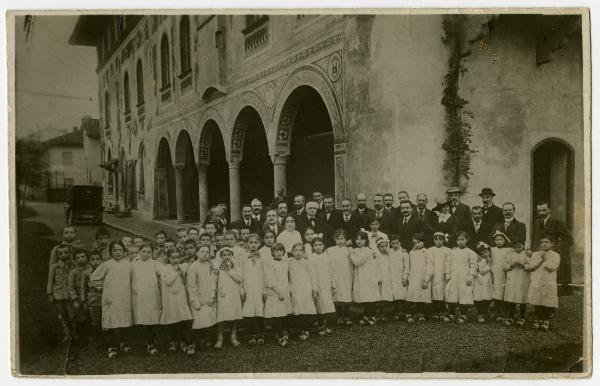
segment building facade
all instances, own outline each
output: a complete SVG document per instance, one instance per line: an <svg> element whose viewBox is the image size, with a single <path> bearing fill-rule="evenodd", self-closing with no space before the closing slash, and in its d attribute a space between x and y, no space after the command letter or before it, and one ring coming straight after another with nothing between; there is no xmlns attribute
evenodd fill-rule
<svg viewBox="0 0 600 386"><path fill-rule="evenodd" d="M427 193L431 199L442 194L450 182L444 160L448 153L442 148L446 135L448 116L442 101L453 52L448 33L449 16L460 22L461 62L464 69L458 81L461 98L467 102L463 116L471 127L470 147L475 150L468 179L461 179L466 204L478 204L480 188L490 186L497 192L496 202L514 201L519 219L531 225L534 201L550 199L555 215L574 227L578 251L583 249L584 192L583 95L581 16L461 15L193 15L81 16L69 42L97 47L102 161L114 165L116 173L104 172L106 206L129 209L147 219L171 218L183 222L203 218L211 205L223 199L230 204L232 220L239 217L240 205L255 197L269 203L278 187L283 186L289 196L318 190L335 195L336 201L356 193L395 192Z"/></svg>

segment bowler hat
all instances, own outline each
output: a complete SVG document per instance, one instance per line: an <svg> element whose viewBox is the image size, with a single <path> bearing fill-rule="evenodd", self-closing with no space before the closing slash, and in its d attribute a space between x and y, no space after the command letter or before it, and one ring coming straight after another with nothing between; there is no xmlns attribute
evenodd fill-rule
<svg viewBox="0 0 600 386"><path fill-rule="evenodd" d="M461 193L461 191L458 187L454 186L455 187L449 187L446 191L447 194L454 193Z"/></svg>
<svg viewBox="0 0 600 386"><path fill-rule="evenodd" d="M485 189L484 187L479 195L480 196L488 195L489 196L495 196L493 189L489 188L486 187Z"/></svg>

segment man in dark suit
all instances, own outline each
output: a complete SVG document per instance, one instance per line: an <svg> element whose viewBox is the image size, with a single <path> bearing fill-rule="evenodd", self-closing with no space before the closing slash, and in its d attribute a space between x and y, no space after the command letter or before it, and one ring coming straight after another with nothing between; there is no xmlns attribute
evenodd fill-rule
<svg viewBox="0 0 600 386"><path fill-rule="evenodd" d="M403 200L399 205L402 217L397 218L397 233L400 239L403 248L410 252L413 246L412 236L417 233L423 233L425 227L424 223L413 214L411 206L411 202L407 200Z"/></svg>
<svg viewBox="0 0 600 386"><path fill-rule="evenodd" d="M286 202L280 202L277 204L277 208L278 222L280 228L284 229L285 225L285 220L288 215L289 215L288 211L288 207Z"/></svg>
<svg viewBox="0 0 600 386"><path fill-rule="evenodd" d="M436 224L438 219L437 215L431 210L427 208L428 200L427 195L423 193L418 193L416 200L416 209L413 210L413 215L423 222L424 226L424 238L425 246L428 247L433 246L433 242L434 224Z"/></svg>
<svg viewBox="0 0 600 386"><path fill-rule="evenodd" d="M251 229L252 223L252 208L250 204L243 204L242 207L241 219L231 222L228 229Z"/></svg>
<svg viewBox="0 0 600 386"><path fill-rule="evenodd" d="M468 247L476 251L476 248L479 242L483 242L492 247L491 238L495 228L493 225L483 221L483 214L482 207L478 206L474 206L471 210L471 221L463 225L461 230L466 232L469 237Z"/></svg>
<svg viewBox="0 0 600 386"><path fill-rule="evenodd" d="M304 196L299 194L294 197L294 210L290 213L296 220L297 223L299 218L305 215L305 198Z"/></svg>
<svg viewBox="0 0 600 386"><path fill-rule="evenodd" d="M360 223L360 227L366 230L368 229L368 223L370 218L374 217L374 210L367 207L367 198L364 193L360 193L356 195L356 204L357 208L353 211L353 215L357 217Z"/></svg>
<svg viewBox="0 0 600 386"><path fill-rule="evenodd" d="M318 216L325 220L328 225L332 231L334 231L341 228L342 212L334 207L334 200L332 196L328 194L325 194L323 200L323 209L318 214Z"/></svg>
<svg viewBox="0 0 600 386"><path fill-rule="evenodd" d="M557 274L557 282L559 285L558 289L559 295L568 295L572 294L571 281L571 271L570 248L573 243L573 236L571 232L562 221L551 216L550 204L546 201L537 202L536 209L538 218L534 222L532 230L532 235L531 250L535 251L539 249L540 240L542 236L550 236L553 240L553 250L560 254L560 263Z"/></svg>
<svg viewBox="0 0 600 386"><path fill-rule="evenodd" d="M265 215L262 213L263 209L262 202L256 198L251 201L252 215L252 224L250 228L251 233L260 233L264 224L265 220Z"/></svg>
<svg viewBox="0 0 600 386"><path fill-rule="evenodd" d="M526 228L525 224L519 221L514 218L515 208L514 203L506 202L502 207L504 220L501 224L497 224L496 228L505 234L509 239L512 244L520 243L525 244L526 238Z"/></svg>
<svg viewBox="0 0 600 386"><path fill-rule="evenodd" d="M405 200L408 200L411 204L411 206L413 213L417 210L417 206L410 201L410 197L408 192L403 190L398 192L397 197L398 197L398 201L401 202ZM398 206L392 211L395 215L397 218L403 217L400 206Z"/></svg>
<svg viewBox="0 0 600 386"><path fill-rule="evenodd" d="M461 190L457 187L449 187L446 192L450 205L450 213L458 219L459 229L470 221L470 207L460 202Z"/></svg>
<svg viewBox="0 0 600 386"><path fill-rule="evenodd" d="M299 218L297 224L297 228L299 232L303 235L305 231L308 227L312 227L316 234L322 234L326 247L333 245L330 228L322 217L317 216L318 208L318 203L313 201L309 201L306 205L306 212L305 216Z"/></svg>
<svg viewBox="0 0 600 386"><path fill-rule="evenodd" d="M490 188L483 188L479 196L481 197L483 206L482 208L483 212L483 221L494 226L503 222L504 220L502 209L495 205L493 201L495 195L494 191Z"/></svg>
<svg viewBox="0 0 600 386"><path fill-rule="evenodd" d="M383 195L384 207L384 208L394 215L395 215L394 210L394 197L392 193L386 193Z"/></svg>
<svg viewBox="0 0 600 386"><path fill-rule="evenodd" d="M273 232L276 238L280 234L284 227L279 224L278 219L277 210L269 209L266 214L266 219L262 229L261 235L264 235L265 232L269 231Z"/></svg>
<svg viewBox="0 0 600 386"><path fill-rule="evenodd" d="M341 228L347 232L347 236L350 240L354 238L356 234L361 228L361 223L359 217L355 216L352 210L352 203L350 199L345 199L341 201L342 215L341 222L340 224Z"/></svg>
<svg viewBox="0 0 600 386"><path fill-rule="evenodd" d="M384 208L383 194L376 193L373 198L374 210L374 218L377 218L379 220L380 226L379 230L384 233L388 235L396 233L396 219L394 215L390 212Z"/></svg>

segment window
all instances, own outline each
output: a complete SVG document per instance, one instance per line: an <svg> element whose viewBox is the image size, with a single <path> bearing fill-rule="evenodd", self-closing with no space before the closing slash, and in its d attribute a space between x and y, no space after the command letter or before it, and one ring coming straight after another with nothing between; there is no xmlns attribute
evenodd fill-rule
<svg viewBox="0 0 600 386"><path fill-rule="evenodd" d="M68 166L73 165L73 156L72 152L62 152L62 162L63 166Z"/></svg>
<svg viewBox="0 0 600 386"><path fill-rule="evenodd" d="M129 77L127 72L125 72L124 78L124 82L123 86L124 90L124 94L125 114L129 113L130 111L130 96L129 81Z"/></svg>
<svg viewBox="0 0 600 386"><path fill-rule="evenodd" d="M191 71L190 54L190 24L188 15L181 18L179 31L180 33L180 57L181 75L186 74Z"/></svg>
<svg viewBox="0 0 600 386"><path fill-rule="evenodd" d="M108 92L109 91L106 91L104 97L104 114L105 128L108 129L110 125L110 96Z"/></svg>
<svg viewBox="0 0 600 386"><path fill-rule="evenodd" d="M145 183L144 170L145 150L143 144L140 147L139 156L139 160L137 164L139 165L138 184L138 195L143 196L145 192Z"/></svg>
<svg viewBox="0 0 600 386"><path fill-rule="evenodd" d="M161 51L161 88L164 89L168 88L170 85L170 76L169 53L169 44L168 39L166 34L164 34L161 40L160 53Z"/></svg>
<svg viewBox="0 0 600 386"><path fill-rule="evenodd" d="M137 103L138 107L144 104L144 86L143 81L144 83L143 74L143 68L141 59L139 59L136 66L136 74L137 96Z"/></svg>

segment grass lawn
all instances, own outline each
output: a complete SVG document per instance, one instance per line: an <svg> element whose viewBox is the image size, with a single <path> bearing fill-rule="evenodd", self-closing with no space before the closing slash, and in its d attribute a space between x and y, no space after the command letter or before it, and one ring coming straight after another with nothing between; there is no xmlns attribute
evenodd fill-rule
<svg viewBox="0 0 600 386"><path fill-rule="evenodd" d="M45 289L48 253L56 240L47 236L53 232L35 217L19 223L19 328L20 350L20 373L31 375L75 375L157 373L239 373L266 372L497 372L581 372L583 332L583 296L579 293L572 296L560 298L560 308L554 318L549 332L534 331L529 328L505 327L493 323L460 325L429 321L411 326L403 322L388 322L369 327L336 328L331 336L323 337L312 336L306 343L293 340L288 348L279 348L270 338L263 347L250 347L244 344L236 349L226 345L222 350L204 349L191 358L181 353L168 353L163 341L160 353L154 357L148 356L140 339L134 336L132 352L109 361L103 348L93 345L82 348L61 343L62 331L53 308L46 300Z"/></svg>

